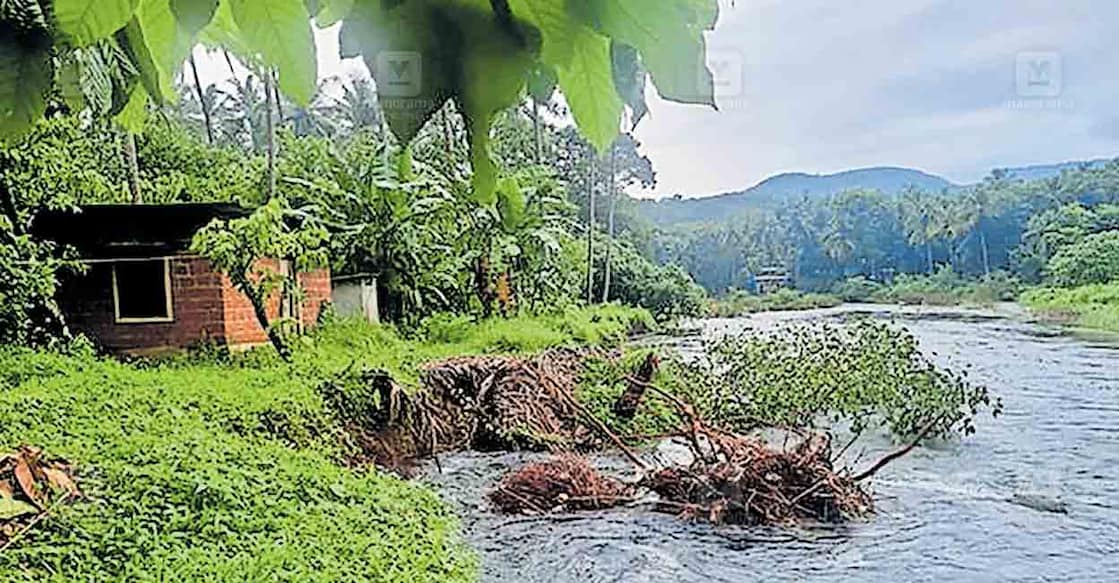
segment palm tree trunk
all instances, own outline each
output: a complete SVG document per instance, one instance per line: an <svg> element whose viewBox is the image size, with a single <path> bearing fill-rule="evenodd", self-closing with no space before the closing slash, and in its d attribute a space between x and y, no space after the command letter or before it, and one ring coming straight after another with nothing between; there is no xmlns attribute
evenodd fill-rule
<svg viewBox="0 0 1119 583"><path fill-rule="evenodd" d="M209 144L214 144L214 137L211 114L209 104L205 98L204 90L201 84L195 59L192 52L189 59L192 70L194 83L199 100L204 120L205 128Z"/></svg>
<svg viewBox="0 0 1119 583"><path fill-rule="evenodd" d="M594 238L595 224L594 161L594 155L590 154L589 164L587 174L588 202L587 245L587 283L586 296L588 304L594 304Z"/></svg>
<svg viewBox="0 0 1119 583"><path fill-rule="evenodd" d="M270 79L272 83L272 89L274 102L277 114L277 125L282 127L284 120L284 114L282 101L278 92L278 78L275 70L270 70Z"/></svg>
<svg viewBox="0 0 1119 583"><path fill-rule="evenodd" d="M267 70L264 75L265 91L265 112L266 134L265 138L266 144L267 166L267 199L270 200L274 197L276 188L276 174L275 161L276 155L275 132L272 100L273 96L272 85L272 74Z"/></svg>
<svg viewBox="0 0 1119 583"><path fill-rule="evenodd" d="M934 269L932 247L930 240L926 240L925 243L926 253L927 267L927 271L930 276L934 273Z"/></svg>
<svg viewBox="0 0 1119 583"><path fill-rule="evenodd" d="M985 233L982 229L977 227L980 241L983 264L985 276L990 276L991 272L990 266L989 251L988 245Z"/></svg>
<svg viewBox="0 0 1119 583"><path fill-rule="evenodd" d="M543 157L542 146L542 137L540 119L539 102L534 98L532 98L532 112L534 136L534 148L535 164L542 164Z"/></svg>
<svg viewBox="0 0 1119 583"><path fill-rule="evenodd" d="M135 136L132 132L125 130L122 137L128 184L132 204L142 204L143 200L139 182L139 178L138 159L135 140Z"/></svg>
<svg viewBox="0 0 1119 583"><path fill-rule="evenodd" d="M616 169L616 147L612 143L610 155L610 175L608 179L608 191L610 199L610 203L608 215L608 240L606 248L602 302L606 303L610 301L610 296L612 269L612 251L614 243L615 227L615 217L617 198L617 194L615 191Z"/></svg>
<svg viewBox="0 0 1119 583"><path fill-rule="evenodd" d="M445 150L448 160L453 160L454 146L454 137L451 125L449 106L445 106L441 115L441 122L444 135L445 145Z"/></svg>

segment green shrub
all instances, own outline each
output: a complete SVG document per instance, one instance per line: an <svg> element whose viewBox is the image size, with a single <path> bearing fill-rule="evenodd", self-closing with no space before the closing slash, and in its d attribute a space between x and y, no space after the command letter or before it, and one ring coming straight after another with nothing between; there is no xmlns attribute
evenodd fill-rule
<svg viewBox="0 0 1119 583"><path fill-rule="evenodd" d="M905 330L871 320L860 320L845 325L813 324L760 335L728 337L710 344L705 359L690 361L664 356L653 384L692 403L704 420L741 431L773 426L806 428L845 422L856 433L879 425L898 438L911 436L933 422L932 434L944 437L969 434L975 431L975 417L983 410L999 415L1003 405L983 387L970 384L964 376L935 365L919 351L915 338ZM590 362L577 397L618 435L657 436L679 430L682 422L675 407L648 391L636 418L628 423L615 417L611 408L626 387L625 376L632 374L648 352L641 349L616 360L604 358Z"/></svg>
<svg viewBox="0 0 1119 583"><path fill-rule="evenodd" d="M1050 281L1055 285L1062 287L1073 287L1094 284L1102 284L1119 280L1119 230L1112 230L1087 236L1080 242L1062 247L1048 262L1046 271Z"/></svg>
<svg viewBox="0 0 1119 583"><path fill-rule="evenodd" d="M839 297L846 302L865 302L870 301L880 294L883 289L882 284L860 275L846 279L833 286L832 293Z"/></svg>

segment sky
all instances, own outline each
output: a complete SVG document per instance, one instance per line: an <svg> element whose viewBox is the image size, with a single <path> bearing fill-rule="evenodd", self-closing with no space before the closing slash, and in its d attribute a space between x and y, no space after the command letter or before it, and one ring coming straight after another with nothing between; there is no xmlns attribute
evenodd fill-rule
<svg viewBox="0 0 1119 583"><path fill-rule="evenodd" d="M680 194L690 197L740 190L781 172L826 173L867 166L912 166L962 184L979 180L993 168L1119 156L1119 36L1113 29L1119 18L1119 1L1102 0L719 0L723 8L717 29L708 35L708 63L716 77L718 110L661 101L650 87L651 113L634 132L658 174L657 188L637 195L659 197ZM360 61L338 59L336 28L317 32L320 78L365 70ZM203 76L228 76L224 62L203 59Z"/></svg>

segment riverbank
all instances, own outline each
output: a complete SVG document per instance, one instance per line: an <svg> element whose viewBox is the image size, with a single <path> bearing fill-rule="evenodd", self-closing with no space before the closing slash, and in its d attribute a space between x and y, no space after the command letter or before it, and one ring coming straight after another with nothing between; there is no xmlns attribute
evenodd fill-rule
<svg viewBox="0 0 1119 583"><path fill-rule="evenodd" d="M1039 288L1025 292L1021 297L1020 301L1042 320L1059 324L1112 332L1119 332L1119 281L1109 284L1098 284L1067 289L1059 288Z"/></svg>
<svg viewBox="0 0 1119 583"><path fill-rule="evenodd" d="M794 529L719 527L626 508L569 515L558 518L502 515L479 503L508 472L547 458L542 454L462 452L428 463L427 478L461 515L467 537L479 554L483 582L552 583L643 580L689 582L764 580L858 583L887 580L1086 580L1119 571L1113 548L1119 521L1119 492L1110 487L1119 456L1109 436L1119 429L1119 378L1110 372L1119 367L1119 345L1057 334L1026 319L1009 305L990 309L885 306L847 306L815 312L770 313L737 320L704 320L704 339L755 333L770 323L780 327L812 319L830 322L869 317L912 331L923 353L985 385L1005 400L1006 412L997 419L980 418L976 433L961 440L936 440L885 468L872 485L879 513L866 521L837 525L809 525ZM870 432L839 457L862 468L898 446L885 432ZM591 456L599 471L624 479L632 474L631 463L616 453ZM671 347L694 354L703 349L690 338L671 338ZM650 460L673 452L666 450L649 452ZM1046 511L1067 504L1068 515Z"/></svg>
<svg viewBox="0 0 1119 583"><path fill-rule="evenodd" d="M189 580L256 580L265 573L301 581L377 580L470 581L476 578L477 560L459 536L458 520L430 490L373 469L348 467L343 425L321 388L326 382L354 370L383 369L404 386L418 379L423 362L465 354L533 352L560 345L610 345L653 322L645 311L609 306L538 316L476 322L454 317L434 318L409 338L389 328L351 322L332 323L300 341L294 364L283 364L269 348L234 356L217 351L161 361L122 362L95 356L88 347L76 346L59 351L0 348L0 454L29 443L74 464L83 498L54 508L33 528L4 535L19 539L0 553L0 581L140 579Z"/></svg>
<svg viewBox="0 0 1119 583"><path fill-rule="evenodd" d="M976 281L966 280L947 269L931 275L902 274L892 283L884 284L860 276L846 279L826 292L809 292L793 289L782 289L770 294L757 295L736 291L712 302L711 315L725 318L763 312L782 311L800 311L836 307L844 303L863 304L890 304L952 307L957 306L988 306L1016 300L1023 288L1019 282L1003 273L996 273Z"/></svg>

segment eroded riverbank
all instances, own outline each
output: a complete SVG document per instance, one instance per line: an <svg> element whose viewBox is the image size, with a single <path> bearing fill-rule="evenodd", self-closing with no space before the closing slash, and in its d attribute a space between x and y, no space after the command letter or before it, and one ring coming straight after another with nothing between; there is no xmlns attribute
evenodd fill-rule
<svg viewBox="0 0 1119 583"><path fill-rule="evenodd" d="M790 314L760 314L746 319L705 321L705 337L748 328L763 328L805 318L843 318L856 311L893 319L916 335L923 350L942 363L965 371L1004 400L1004 417L981 420L978 434L958 443L942 443L921 448L885 470L872 483L880 514L863 523L791 530L707 526L633 509L547 518L503 517L490 512L482 495L508 469L540 457L528 454L461 454L441 459L442 474L432 468L427 477L460 512L468 538L481 555L486 581L740 581L749 579L843 581L911 580L920 581L1071 581L1119 577L1119 345L1076 337L1023 321L1005 310L909 309L859 306ZM885 438L871 436L849 455L871 459L891 446ZM610 455L596 458L598 465L625 474L626 462ZM701 337L665 340L687 352L702 345Z"/></svg>

